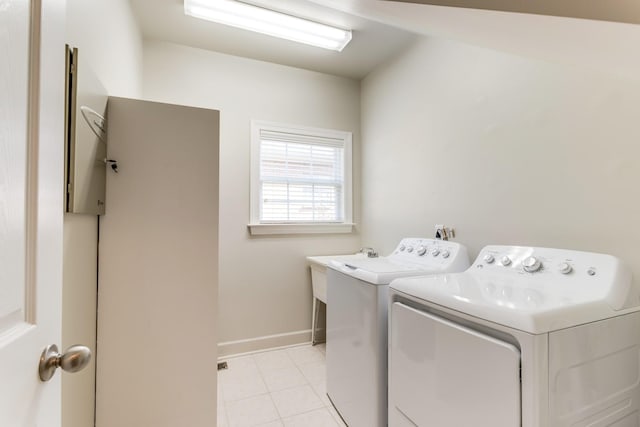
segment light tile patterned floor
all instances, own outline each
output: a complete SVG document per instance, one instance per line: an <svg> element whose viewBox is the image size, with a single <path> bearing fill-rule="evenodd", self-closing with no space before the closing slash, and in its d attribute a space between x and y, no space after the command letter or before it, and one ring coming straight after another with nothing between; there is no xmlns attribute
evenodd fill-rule
<svg viewBox="0 0 640 427"><path fill-rule="evenodd" d="M345 426L325 394L325 345L321 344L314 346L308 345L270 351L239 357L226 359L229 368L218 372L218 427L336 427Z"/></svg>

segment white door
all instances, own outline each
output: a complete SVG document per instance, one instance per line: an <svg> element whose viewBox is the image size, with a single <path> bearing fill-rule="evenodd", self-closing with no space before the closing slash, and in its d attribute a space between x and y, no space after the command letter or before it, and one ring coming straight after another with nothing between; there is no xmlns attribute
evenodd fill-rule
<svg viewBox="0 0 640 427"><path fill-rule="evenodd" d="M15 427L27 426L60 427L60 373L47 383L41 382L38 375L38 363L42 350L47 344L60 344L62 240L63 109L64 71L64 0L31 1L27 0L0 0L0 426Z"/></svg>
<svg viewBox="0 0 640 427"><path fill-rule="evenodd" d="M504 427L519 427L521 423L520 370L520 353L516 346L423 311L417 310L402 303L396 302L391 305L389 339L389 427L414 425L419 426L457 427L462 426Z"/></svg>

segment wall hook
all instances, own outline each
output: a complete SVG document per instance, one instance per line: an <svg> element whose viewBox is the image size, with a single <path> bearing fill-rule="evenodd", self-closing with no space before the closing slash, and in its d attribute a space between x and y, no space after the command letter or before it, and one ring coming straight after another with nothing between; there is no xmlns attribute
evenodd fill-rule
<svg viewBox="0 0 640 427"><path fill-rule="evenodd" d="M106 165L110 165L111 169L116 173L118 173L118 162L117 160L109 159L104 159L104 161Z"/></svg>

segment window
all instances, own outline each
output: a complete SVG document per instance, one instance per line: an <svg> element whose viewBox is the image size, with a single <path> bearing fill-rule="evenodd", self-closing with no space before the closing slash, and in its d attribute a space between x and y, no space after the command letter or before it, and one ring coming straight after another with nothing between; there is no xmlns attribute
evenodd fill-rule
<svg viewBox="0 0 640 427"><path fill-rule="evenodd" d="M351 232L352 228L351 194L351 133L347 132L287 125L258 121L252 121L251 170L251 221L249 225L252 234L321 233Z"/></svg>

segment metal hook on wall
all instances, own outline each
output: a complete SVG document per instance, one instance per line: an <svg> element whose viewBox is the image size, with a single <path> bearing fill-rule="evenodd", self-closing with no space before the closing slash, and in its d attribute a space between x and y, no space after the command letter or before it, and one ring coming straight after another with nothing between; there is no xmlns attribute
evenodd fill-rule
<svg viewBox="0 0 640 427"><path fill-rule="evenodd" d="M118 162L117 160L109 159L104 159L105 164L110 166L112 170L116 173L118 173Z"/></svg>

